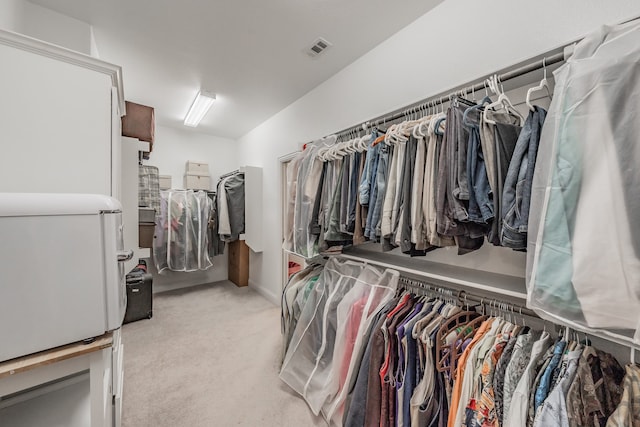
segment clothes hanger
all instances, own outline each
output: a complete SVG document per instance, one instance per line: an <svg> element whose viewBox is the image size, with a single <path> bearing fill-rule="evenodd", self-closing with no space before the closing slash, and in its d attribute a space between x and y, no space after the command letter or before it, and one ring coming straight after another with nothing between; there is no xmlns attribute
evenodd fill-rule
<svg viewBox="0 0 640 427"><path fill-rule="evenodd" d="M442 112L440 112L438 117L434 125L434 134L441 136L444 136L444 130L446 129L441 129L441 125L444 123L446 127L446 115L443 110Z"/></svg>
<svg viewBox="0 0 640 427"><path fill-rule="evenodd" d="M458 335L462 332L467 332L467 325L477 317L481 317L480 314L474 311L461 311L443 321L436 334L436 371L441 372L450 371L455 364L454 348L458 340ZM456 336L451 343L447 343L447 337L453 332L458 330L458 328L461 328L460 332L456 332Z"/></svg>
<svg viewBox="0 0 640 427"><path fill-rule="evenodd" d="M368 147L368 144L372 137L372 134L367 134L360 138L357 148L358 148L357 151L361 153L365 151Z"/></svg>
<svg viewBox="0 0 640 427"><path fill-rule="evenodd" d="M525 120L522 116L515 108L509 99L504 92L502 87L502 91L498 88L499 82L498 76L494 75L495 81L495 86L496 94L499 93L498 99L494 102L485 107L485 111L495 109L496 107L500 107L504 108L508 112L510 112L516 115L522 120ZM496 121L489 119L485 114L485 122L492 124L496 124Z"/></svg>
<svg viewBox="0 0 640 427"><path fill-rule="evenodd" d="M360 142L360 136L354 130L354 135L352 139L350 141L347 147L349 154L353 154L356 153L357 149L356 149Z"/></svg>
<svg viewBox="0 0 640 427"><path fill-rule="evenodd" d="M551 98L551 96L547 79L546 56L543 60L543 78L539 85L531 88L527 91L526 100L526 105L529 107L530 111L534 111L535 109L531 102L531 93L545 89L549 98Z"/></svg>
<svg viewBox="0 0 640 427"><path fill-rule="evenodd" d="M389 129L388 127L386 130L382 131L382 135L378 136L373 142L371 145L371 147L373 147L382 142L386 142L386 134L388 133ZM383 120L383 126L387 125L386 124L386 117L384 117Z"/></svg>
<svg viewBox="0 0 640 427"><path fill-rule="evenodd" d="M326 146L326 145L322 147L317 150L316 155L321 161L325 162L327 161L326 156L325 156L328 151L330 148L330 146Z"/></svg>
<svg viewBox="0 0 640 427"><path fill-rule="evenodd" d="M526 323L526 321L525 317L522 313L522 307L519 307L519 314L522 321L522 326L524 331L527 332L530 330L530 329Z"/></svg>
<svg viewBox="0 0 640 427"><path fill-rule="evenodd" d="M524 123L525 119L523 115L517 110L506 95L504 89L502 82L500 81L500 77L498 77L498 82L500 85L501 91L505 96L505 109L510 113L519 117L520 119L520 124Z"/></svg>
<svg viewBox="0 0 640 427"><path fill-rule="evenodd" d="M414 128L414 132L413 135L418 139L427 137L428 129L433 119L433 116L427 113Z"/></svg>
<svg viewBox="0 0 640 427"><path fill-rule="evenodd" d="M341 157L338 155L338 151L343 143L343 141L342 141L338 143L331 147L326 156L329 160L337 160Z"/></svg>
<svg viewBox="0 0 640 427"><path fill-rule="evenodd" d="M469 113L473 111L476 111L483 108L485 104L489 104L492 101L490 97L487 96L482 99L480 103L467 109L464 113L463 116L463 125L470 126L474 124L469 122L468 117Z"/></svg>

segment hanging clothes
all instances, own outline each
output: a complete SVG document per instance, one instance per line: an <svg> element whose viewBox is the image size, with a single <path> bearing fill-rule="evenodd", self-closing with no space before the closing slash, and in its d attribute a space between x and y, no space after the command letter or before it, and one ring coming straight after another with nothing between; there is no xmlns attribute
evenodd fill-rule
<svg viewBox="0 0 640 427"><path fill-rule="evenodd" d="M485 159L492 159L486 162L489 181L492 193L494 217L487 239L494 245L500 245L500 233L502 226L503 201L502 196L509 167L521 129L520 117L508 112L485 110L483 116L483 125L485 129L485 135L490 134L489 139L483 148Z"/></svg>
<svg viewBox="0 0 640 427"><path fill-rule="evenodd" d="M532 183L541 131L546 117L546 110L535 105L534 111L530 111L518 138L505 180L502 197L500 242L503 246L518 250L526 250L527 240L528 222Z"/></svg>
<svg viewBox="0 0 640 427"><path fill-rule="evenodd" d="M332 136L307 145L307 149L301 153L300 165L298 171L296 193L294 203L293 250L293 252L309 258L318 254L318 236L310 233L309 226L312 223L311 218L322 174L323 164L317 156L318 151L326 145L330 145L335 143L336 137Z"/></svg>
<svg viewBox="0 0 640 427"><path fill-rule="evenodd" d="M283 345L282 360L284 360L285 355L303 308L307 300L317 282L322 270L318 265L311 265L292 275L289 279L283 290L281 302L281 329L283 336Z"/></svg>
<svg viewBox="0 0 640 427"><path fill-rule="evenodd" d="M626 368L626 374L624 380L624 389L619 406L617 408L609 418L605 427L636 427L640 426L640 368L636 365L628 365Z"/></svg>
<svg viewBox="0 0 640 427"><path fill-rule="evenodd" d="M427 155L425 163L423 204L424 226L426 230L426 238L429 244L435 247L451 246L455 245L454 239L439 233L438 228L437 191L439 187L438 180L439 162L439 158L442 147L446 116L445 114L439 114L432 117L427 132Z"/></svg>
<svg viewBox="0 0 640 427"><path fill-rule="evenodd" d="M369 214L367 218L367 227L370 229L368 235L365 228L365 234L371 241L378 242L382 240L382 226L384 203L387 189L389 185L388 181L391 171L391 161L394 151L392 147L386 145L379 144L378 155L378 159L375 177L375 191L376 195L374 204L369 206Z"/></svg>
<svg viewBox="0 0 640 427"><path fill-rule="evenodd" d="M569 422L566 401L566 395L577 371L578 361L582 352L582 348L571 351L566 354L563 361L565 365L558 381L555 386L545 399L535 417L534 426L539 427L553 425L565 427L569 427Z"/></svg>
<svg viewBox="0 0 640 427"><path fill-rule="evenodd" d="M569 426L597 427L605 425L609 414L612 414L621 402L623 392L622 388L625 371L612 356L588 345L583 351L579 361L575 378L566 395L566 403Z"/></svg>
<svg viewBox="0 0 640 427"><path fill-rule="evenodd" d="M220 237L219 230L219 223L217 193L208 191L207 194L211 203L211 214L209 220L207 237L208 235L208 252L210 257L221 255L224 253L225 243Z"/></svg>
<svg viewBox="0 0 640 427"><path fill-rule="evenodd" d="M396 288L407 284L397 273L333 257L322 267L309 267L290 278L283 292L284 359L280 377L305 399L314 413L323 415L330 425L361 426L478 426L603 425L616 408L621 408L623 371L613 356L577 342L557 338L555 342L547 331L537 332L514 324L504 318L484 315L448 301L411 292L410 287L399 293Z"/></svg>
<svg viewBox="0 0 640 427"><path fill-rule="evenodd" d="M483 151L480 132L480 122L482 114L482 105L487 102L490 102L490 98L486 97L476 106L468 108L463 115L463 124L468 130L469 135L467 153L467 163L466 165L469 184L469 208L468 210L469 220L481 226L486 229L494 218L494 206L485 163L485 155L491 154Z"/></svg>
<svg viewBox="0 0 640 427"><path fill-rule="evenodd" d="M245 201L244 178L244 173L239 172L223 178L219 182L217 188L217 194L219 223L218 224L220 239L226 242L230 242L238 240L240 234L244 233L245 225Z"/></svg>
<svg viewBox="0 0 640 427"><path fill-rule="evenodd" d="M291 252L295 251L294 244L294 223L296 200L296 193L298 185L298 175L302 158L302 156L294 156L287 165L286 173L287 193L286 197L287 201L285 216L284 235L283 249Z"/></svg>
<svg viewBox="0 0 640 427"><path fill-rule="evenodd" d="M465 254L480 248L487 236L493 244L499 244L502 218L501 196L493 193L502 191L520 129L520 118L510 112L483 111L487 97L480 105L456 96L446 114L441 113L391 125L381 137L376 129L364 138L348 140L326 139L310 145L290 162L286 172L289 189L284 248L305 257L310 258L320 253L367 241L380 242L384 252L400 247L402 252L411 256L424 256L426 252L440 247L457 245L459 254ZM518 229L526 229L526 221L518 217ZM518 156L519 169L531 171L523 166L523 158ZM491 141L483 141L487 134ZM511 180L507 188L511 190Z"/></svg>

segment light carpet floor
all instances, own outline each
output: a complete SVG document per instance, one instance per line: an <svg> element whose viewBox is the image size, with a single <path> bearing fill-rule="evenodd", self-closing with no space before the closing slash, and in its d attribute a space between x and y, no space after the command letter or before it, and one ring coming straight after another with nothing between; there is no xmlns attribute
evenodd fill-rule
<svg viewBox="0 0 640 427"><path fill-rule="evenodd" d="M229 281L210 284L154 295L153 318L124 325L123 330L125 376L123 406L123 427L274 426L298 427L327 425L322 419L314 417L303 400L286 386L278 377L281 353L280 310L257 293L248 288L238 288Z"/></svg>

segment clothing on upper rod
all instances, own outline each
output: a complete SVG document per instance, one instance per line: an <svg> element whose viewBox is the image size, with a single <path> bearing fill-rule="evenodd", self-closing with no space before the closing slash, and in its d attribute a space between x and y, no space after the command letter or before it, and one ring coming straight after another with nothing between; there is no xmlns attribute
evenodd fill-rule
<svg viewBox="0 0 640 427"><path fill-rule="evenodd" d="M244 184L245 180L244 173L237 171L222 175L217 185L217 197L218 229L219 239L226 242L230 242L238 240L240 234L244 233L245 225L245 191Z"/></svg>
<svg viewBox="0 0 640 427"><path fill-rule="evenodd" d="M287 212L290 234L285 239L284 248L307 257L317 254L333 246L343 246L368 240L380 242L385 252L399 246L404 253L417 257L439 247L457 245L460 255L481 248L486 237L493 245L502 245L522 250L526 239L526 215L513 216L529 199L530 186L525 181L532 179L535 160L534 142L539 132L532 136L544 119L544 110L538 107L536 115L532 111L526 121L527 130L519 143L520 118L508 109L501 111L483 110L483 106L455 97L446 114L438 114L391 125L384 136L384 143L373 145L379 136L376 128L366 137L337 142L326 140L312 145L289 163L287 173L289 200ZM518 142L520 146L515 165L509 164ZM509 201L508 209L502 207L502 200ZM356 229L356 212L360 213Z"/></svg>
<svg viewBox="0 0 640 427"><path fill-rule="evenodd" d="M636 416L625 411L626 405L637 407L640 397L628 386L624 398L622 384L637 380L637 366L628 366L627 374L612 356L595 348L588 342L579 342L568 335L555 338L545 331L535 331L513 320L514 311L502 304L490 304L489 315L463 303L464 297L440 288L399 276L396 272L333 257L323 267L311 266L291 277L283 291L284 358L280 377L303 397L316 414L321 413L331 425L364 426L490 425L495 426L603 426L614 411L620 415L610 421Z"/></svg>

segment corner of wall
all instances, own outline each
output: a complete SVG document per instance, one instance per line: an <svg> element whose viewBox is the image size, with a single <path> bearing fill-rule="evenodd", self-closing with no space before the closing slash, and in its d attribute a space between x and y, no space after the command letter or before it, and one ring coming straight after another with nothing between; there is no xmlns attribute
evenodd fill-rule
<svg viewBox="0 0 640 427"><path fill-rule="evenodd" d="M90 55L94 57L99 59L101 57L100 56L96 40L94 30L92 25L90 28Z"/></svg>
<svg viewBox="0 0 640 427"><path fill-rule="evenodd" d="M253 279L249 279L249 288L255 291L261 295L270 302L276 306L280 306L280 298L268 290L263 286L258 285Z"/></svg>

